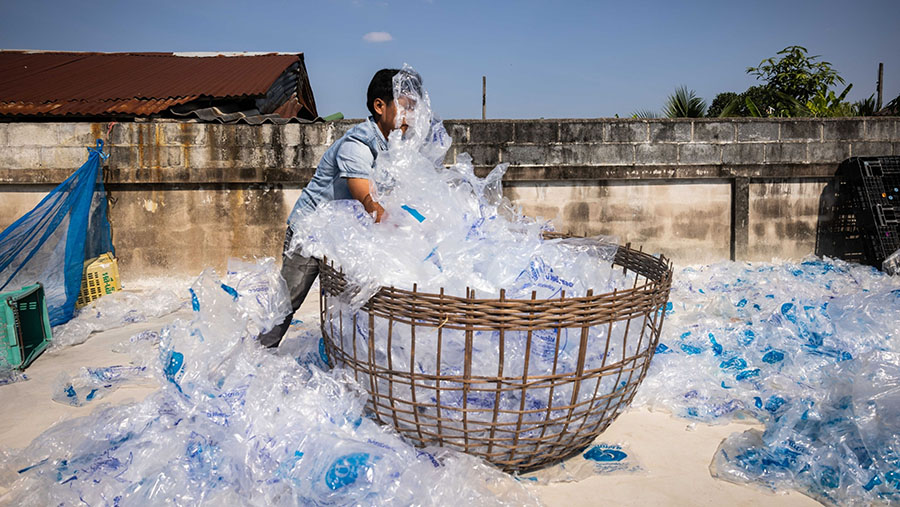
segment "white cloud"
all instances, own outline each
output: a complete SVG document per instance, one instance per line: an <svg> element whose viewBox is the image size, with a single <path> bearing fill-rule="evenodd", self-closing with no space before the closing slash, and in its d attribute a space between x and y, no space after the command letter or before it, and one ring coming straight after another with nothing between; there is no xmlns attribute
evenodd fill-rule
<svg viewBox="0 0 900 507"><path fill-rule="evenodd" d="M363 36L363 40L370 43L377 43L388 42L394 40L390 33L386 32L369 32Z"/></svg>

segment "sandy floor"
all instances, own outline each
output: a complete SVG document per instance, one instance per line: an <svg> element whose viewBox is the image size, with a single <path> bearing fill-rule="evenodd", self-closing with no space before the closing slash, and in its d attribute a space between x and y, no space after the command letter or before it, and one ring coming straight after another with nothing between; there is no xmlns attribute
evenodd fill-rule
<svg viewBox="0 0 900 507"><path fill-rule="evenodd" d="M731 433L747 430L748 425L734 424L717 426L695 425L663 413L634 409L625 412L597 441L626 444L646 471L622 475L594 475L577 482L532 485L536 494L547 506L605 505L819 505L815 501L799 493L775 494L755 487L728 483L711 477L707 467L719 443ZM61 420L87 415L103 403L117 404L141 399L156 389L155 385L130 386L122 387L99 402L82 407L71 407L51 401L51 390L60 372L75 373L81 366L107 366L127 363L128 356L110 351L115 344L143 330L158 329L177 317L190 317L190 311L182 311L162 318L96 334L84 344L41 356L27 369L28 381L0 387L0 447L20 448L25 446L49 427ZM317 319L318 298L311 294L301 311L300 318Z"/></svg>

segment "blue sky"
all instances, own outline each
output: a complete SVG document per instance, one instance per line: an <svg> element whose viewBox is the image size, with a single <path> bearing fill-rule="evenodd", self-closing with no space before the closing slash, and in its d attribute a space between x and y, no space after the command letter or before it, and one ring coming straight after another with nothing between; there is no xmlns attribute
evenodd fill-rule
<svg viewBox="0 0 900 507"><path fill-rule="evenodd" d="M303 52L320 115L339 111L355 119L366 115L364 93L369 80L376 69L410 64L423 74L436 113L445 118L481 118L481 76L487 76L487 114L489 118L577 118L629 116L638 109L661 110L667 95L683 84L709 102L721 91L742 91L757 81L744 71L789 45L801 45L830 62L853 88L848 98L854 101L874 94L878 62L884 62L885 102L900 94L900 0L863 1L714 1L674 2L670 0L627 1L518 1L420 0L216 1L16 1L0 0L0 48L87 51L266 51Z"/></svg>

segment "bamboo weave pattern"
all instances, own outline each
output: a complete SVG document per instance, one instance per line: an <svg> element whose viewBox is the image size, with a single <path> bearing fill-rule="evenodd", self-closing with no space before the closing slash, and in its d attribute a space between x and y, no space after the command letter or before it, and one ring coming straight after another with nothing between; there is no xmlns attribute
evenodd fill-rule
<svg viewBox="0 0 900 507"><path fill-rule="evenodd" d="M672 265L666 258L652 256L625 245L618 248L614 263L633 279L628 288L604 294L552 299L507 299L502 290L497 298L478 297L473 289L464 297L405 290L385 286L358 311L349 311L339 297L347 288L347 281L334 265L324 260L320 267L320 314L326 350L333 366L347 367L370 394L367 407L380 423L390 424L415 444L445 446L476 455L509 472L534 470L568 458L589 445L630 403L648 368L660 336L672 277Z"/></svg>

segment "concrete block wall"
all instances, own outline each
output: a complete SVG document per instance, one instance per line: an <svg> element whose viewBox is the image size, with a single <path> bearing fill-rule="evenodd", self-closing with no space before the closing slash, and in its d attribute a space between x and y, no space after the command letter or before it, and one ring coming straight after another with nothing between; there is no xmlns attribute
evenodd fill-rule
<svg viewBox="0 0 900 507"><path fill-rule="evenodd" d="M855 118L851 119L599 120L449 120L444 123L454 142L446 160L448 165L467 152L482 175L499 163L511 164L504 180L506 195L530 214L553 219L558 229L581 234L607 234L669 256L681 263L727 259L768 260L772 258L798 258L815 251L815 229L831 217L822 197L840 162L851 155L900 155L900 118ZM102 137L111 155L103 168L111 199L110 217L123 271L134 276L198 273L205 266L223 267L228 256L279 255L287 214L327 147L357 122L350 120L326 124L248 126L170 122L120 123L0 123L0 228L10 224L86 160L86 148Z"/></svg>
<svg viewBox="0 0 900 507"><path fill-rule="evenodd" d="M561 171L552 168L583 168L580 173L610 175L608 171L586 169L610 167L628 168L667 167L685 172L707 166L716 166L730 174L748 166L756 166L758 175L798 164L810 166L831 165L851 156L887 155L900 154L900 120L895 118L839 119L734 119L594 120L501 120L444 122L455 142L452 154L468 152L476 165L488 166L507 161L513 166L510 176L516 179L542 180ZM699 171L704 177L709 171Z"/></svg>
<svg viewBox="0 0 900 507"><path fill-rule="evenodd" d="M561 230L588 236L599 235L614 236L623 244L628 242L652 252L663 252L671 258L706 264L730 257L730 233L731 187L725 182L713 180L687 180L674 184L664 181L613 180L600 182L580 181L543 183L515 182L505 188L505 195L521 206L526 215L549 219Z"/></svg>
<svg viewBox="0 0 900 507"><path fill-rule="evenodd" d="M507 196L523 205L526 212L550 218L562 229L585 234L611 234L682 260L704 262L718 258L769 260L773 258L800 258L816 251L816 229L831 219L829 208L820 206L827 182L831 181L840 162L851 156L900 155L900 118L843 118L831 119L526 120L446 122L455 141L453 155L468 151L483 172L500 161L512 164L505 180ZM683 206L691 207L690 219L679 218ZM617 207L616 191L629 206ZM721 208L722 198L728 202L726 209ZM721 243L723 235L727 238L724 251Z"/></svg>

